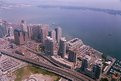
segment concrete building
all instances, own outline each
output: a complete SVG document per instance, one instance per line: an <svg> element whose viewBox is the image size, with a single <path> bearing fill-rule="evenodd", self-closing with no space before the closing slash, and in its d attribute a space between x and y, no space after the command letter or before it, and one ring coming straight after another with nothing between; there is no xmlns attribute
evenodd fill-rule
<svg viewBox="0 0 121 81"><path fill-rule="evenodd" d="M28 36L31 41L32 38L32 26L30 25L27 26L28 32Z"/></svg>
<svg viewBox="0 0 121 81"><path fill-rule="evenodd" d="M61 65L67 68L74 69L74 63L72 62L67 61L69 60L64 59L59 56L51 56L52 60L56 63Z"/></svg>
<svg viewBox="0 0 121 81"><path fill-rule="evenodd" d="M101 74L101 66L97 64L96 63L93 67L93 70L92 71L95 79L99 79Z"/></svg>
<svg viewBox="0 0 121 81"><path fill-rule="evenodd" d="M30 26L29 33L29 37L30 35L32 39L38 42L41 42L41 29L42 25L34 25Z"/></svg>
<svg viewBox="0 0 121 81"><path fill-rule="evenodd" d="M45 24L44 26L43 24L40 30L40 34L41 42L42 43L44 44L47 36L48 36L48 28L49 26Z"/></svg>
<svg viewBox="0 0 121 81"><path fill-rule="evenodd" d="M62 31L61 27L56 27L58 28L55 28L56 35L56 39L57 43L59 43L62 36Z"/></svg>
<svg viewBox="0 0 121 81"><path fill-rule="evenodd" d="M49 35L52 39L53 38L54 41L56 41L56 32L54 30L50 30L52 31L49 31Z"/></svg>
<svg viewBox="0 0 121 81"><path fill-rule="evenodd" d="M25 44L28 40L28 33L23 31L19 29L15 29L14 32L14 39L16 44L21 45Z"/></svg>
<svg viewBox="0 0 121 81"><path fill-rule="evenodd" d="M75 38L67 42L67 50L72 50L72 51L77 49L81 47L83 45L84 45L82 41L82 40L79 39L79 38Z"/></svg>
<svg viewBox="0 0 121 81"><path fill-rule="evenodd" d="M8 36L10 36L10 37L14 35L14 31L13 27L8 27L8 31L7 32Z"/></svg>
<svg viewBox="0 0 121 81"><path fill-rule="evenodd" d="M44 46L44 41L45 41L47 36L48 36L48 28L49 26L45 24L45 25L40 24L36 24L34 25L29 25L28 28L28 34L29 38L38 42L39 42L43 43Z"/></svg>
<svg viewBox="0 0 121 81"><path fill-rule="evenodd" d="M84 72L87 70L88 66L88 60L87 59L83 59L82 62L82 64L80 69L83 73Z"/></svg>
<svg viewBox="0 0 121 81"><path fill-rule="evenodd" d="M47 37L45 41L45 53L46 55L50 55L50 56L54 55L55 44L54 40L50 37Z"/></svg>
<svg viewBox="0 0 121 81"><path fill-rule="evenodd" d="M21 20L20 26L22 30L22 31L27 32L28 32L28 30L26 22L23 20Z"/></svg>
<svg viewBox="0 0 121 81"><path fill-rule="evenodd" d="M77 56L76 52L72 51L67 52L69 53L68 58L69 61L73 62L77 62Z"/></svg>
<svg viewBox="0 0 121 81"><path fill-rule="evenodd" d="M58 55L62 57L63 59L65 57L66 51L66 41L65 37L62 37L60 40L59 46Z"/></svg>
<svg viewBox="0 0 121 81"><path fill-rule="evenodd" d="M1 38L5 36L7 33L7 23L3 21L1 21L0 26L0 36Z"/></svg>

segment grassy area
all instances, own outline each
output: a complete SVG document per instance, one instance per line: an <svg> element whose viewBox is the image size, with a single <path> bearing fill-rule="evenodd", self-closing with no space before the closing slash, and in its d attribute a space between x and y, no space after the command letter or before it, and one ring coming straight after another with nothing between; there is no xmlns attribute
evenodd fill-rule
<svg viewBox="0 0 121 81"><path fill-rule="evenodd" d="M42 69L38 67L30 65L28 65L28 66L21 68L14 72L14 73L16 76L16 77L15 81L22 81L22 80L27 78L28 77L32 74L39 74L48 75L54 78L54 81L58 81L60 78L60 77L53 73Z"/></svg>
<svg viewBox="0 0 121 81"><path fill-rule="evenodd" d="M31 71L30 71L28 66L26 67L21 68L14 72L14 73L16 76L16 77L15 81L21 81L26 78L30 76L32 74Z"/></svg>
<svg viewBox="0 0 121 81"><path fill-rule="evenodd" d="M32 66L29 68L33 74L40 73L44 75L57 76L57 75L53 73L46 70L44 70L40 68L35 66Z"/></svg>

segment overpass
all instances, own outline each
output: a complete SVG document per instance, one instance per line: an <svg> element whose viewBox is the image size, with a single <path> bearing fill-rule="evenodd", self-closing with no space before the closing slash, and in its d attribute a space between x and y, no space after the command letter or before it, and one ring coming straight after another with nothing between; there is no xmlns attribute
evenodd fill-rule
<svg viewBox="0 0 121 81"><path fill-rule="evenodd" d="M47 60L54 65L58 67L62 68L73 73L77 75L79 75L84 78L90 81L96 81L91 78L85 75L72 70L72 69L67 68L59 64L58 64L43 54L37 53L39 52L34 51L29 48L25 47L27 50L32 52L37 55L42 57ZM73 71L74 72L72 72L72 71Z"/></svg>
<svg viewBox="0 0 121 81"><path fill-rule="evenodd" d="M37 66L41 68L45 69L54 73L60 76L68 79L74 81L95 81L93 79L89 78L87 78L82 74L72 70L64 68L62 68L50 65L39 61L34 60L30 58L28 58L24 56L19 55L14 53L7 52L6 50L1 50L1 53L9 56L15 58L29 63Z"/></svg>

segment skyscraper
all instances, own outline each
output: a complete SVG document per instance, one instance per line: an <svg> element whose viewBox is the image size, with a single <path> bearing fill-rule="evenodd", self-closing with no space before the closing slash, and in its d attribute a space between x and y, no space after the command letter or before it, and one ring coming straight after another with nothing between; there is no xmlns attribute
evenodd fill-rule
<svg viewBox="0 0 121 81"><path fill-rule="evenodd" d="M0 37L4 37L6 35L7 31L7 22L1 20L0 25Z"/></svg>
<svg viewBox="0 0 121 81"><path fill-rule="evenodd" d="M21 24L20 24L22 31L27 32L28 32L28 30L26 22L23 20L21 20Z"/></svg>
<svg viewBox="0 0 121 81"><path fill-rule="evenodd" d="M58 55L60 55L63 59L65 57L66 51L66 41L65 37L62 37L60 40L59 46Z"/></svg>
<svg viewBox="0 0 121 81"><path fill-rule="evenodd" d="M44 42L45 40L48 35L48 28L49 26L45 24L46 25L39 24L35 24L37 25L29 25L28 28L28 32L29 38L31 38L36 41L39 42L43 43L44 46Z"/></svg>
<svg viewBox="0 0 121 81"><path fill-rule="evenodd" d="M93 66L93 70L92 71L95 79L99 79L101 72L101 66L97 64L96 64Z"/></svg>
<svg viewBox="0 0 121 81"><path fill-rule="evenodd" d="M15 29L14 31L14 35L15 43L19 45L24 44L23 34L21 30Z"/></svg>
<svg viewBox="0 0 121 81"><path fill-rule="evenodd" d="M10 35L10 37L14 35L14 31L13 27L9 27L7 33L9 37Z"/></svg>
<svg viewBox="0 0 121 81"><path fill-rule="evenodd" d="M14 39L16 44L20 45L25 44L28 40L28 36L27 32L25 32L19 29L15 29L14 32Z"/></svg>
<svg viewBox="0 0 121 81"><path fill-rule="evenodd" d="M83 59L82 62L82 64L80 70L83 72L85 72L88 67L88 63L87 59Z"/></svg>
<svg viewBox="0 0 121 81"><path fill-rule="evenodd" d="M49 31L49 35L52 39L53 38L54 41L56 41L56 32L54 30L50 30L52 31Z"/></svg>
<svg viewBox="0 0 121 81"><path fill-rule="evenodd" d="M45 41L45 54L48 55L54 55L54 48L55 46L54 41L51 37L47 37Z"/></svg>
<svg viewBox="0 0 121 81"><path fill-rule="evenodd" d="M45 40L48 35L48 27L50 26L46 25L42 25L41 30L40 28L40 33L41 41L44 45L45 41Z"/></svg>
<svg viewBox="0 0 121 81"><path fill-rule="evenodd" d="M56 39L57 43L59 43L62 36L62 31L61 27L56 27L58 28L55 28L56 35Z"/></svg>
<svg viewBox="0 0 121 81"><path fill-rule="evenodd" d="M72 62L77 62L77 54L73 51L69 51L69 53L68 60Z"/></svg>
<svg viewBox="0 0 121 81"><path fill-rule="evenodd" d="M32 39L36 41L41 42L41 26L43 25L30 25L28 29L29 29L29 35Z"/></svg>
<svg viewBox="0 0 121 81"><path fill-rule="evenodd" d="M32 38L32 33L33 35L32 31L32 27L34 26L29 25L28 27L27 25L28 32L28 36L31 41Z"/></svg>

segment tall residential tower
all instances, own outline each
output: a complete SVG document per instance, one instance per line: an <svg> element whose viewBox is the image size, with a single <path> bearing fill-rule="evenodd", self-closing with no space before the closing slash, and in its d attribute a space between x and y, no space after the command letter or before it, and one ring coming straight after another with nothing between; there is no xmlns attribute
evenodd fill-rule
<svg viewBox="0 0 121 81"><path fill-rule="evenodd" d="M27 32L25 32L19 29L15 29L14 32L14 39L16 44L21 45L25 44L28 40L28 36Z"/></svg>
<svg viewBox="0 0 121 81"><path fill-rule="evenodd" d="M45 54L48 55L52 55L50 56L54 55L55 44L54 40L50 37L47 37L45 41Z"/></svg>
<svg viewBox="0 0 121 81"><path fill-rule="evenodd" d="M61 27L56 27L58 28L55 28L56 35L56 39L57 43L59 43L62 36L62 31Z"/></svg>
<svg viewBox="0 0 121 81"><path fill-rule="evenodd" d="M23 20L21 20L20 26L22 30L22 31L27 32L28 32L28 30L26 22Z"/></svg>
<svg viewBox="0 0 121 81"><path fill-rule="evenodd" d="M66 41L65 37L62 37L60 40L59 46L58 55L60 55L63 59L65 57L66 51Z"/></svg>
<svg viewBox="0 0 121 81"><path fill-rule="evenodd" d="M47 35L48 37L48 28L49 26L45 24L44 26L43 24L40 30L40 35L41 43L43 43L44 45Z"/></svg>

